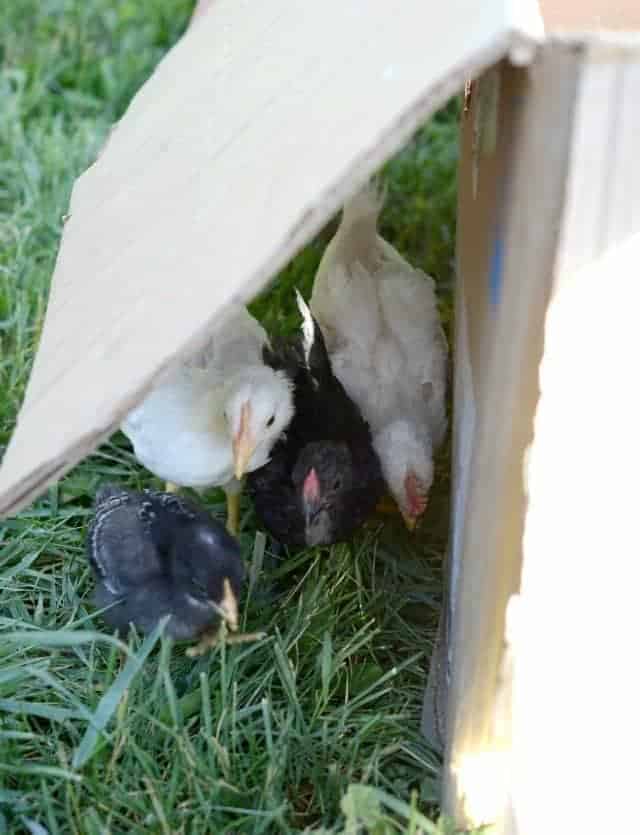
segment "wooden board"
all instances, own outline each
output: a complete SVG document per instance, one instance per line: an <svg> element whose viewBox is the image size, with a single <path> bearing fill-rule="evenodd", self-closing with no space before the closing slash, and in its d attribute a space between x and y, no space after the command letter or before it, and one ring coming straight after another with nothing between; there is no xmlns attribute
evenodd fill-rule
<svg viewBox="0 0 640 835"><path fill-rule="evenodd" d="M501 67L495 131L491 126L491 70L475 88L465 120L460 180L458 312L463 303L469 328L458 328L456 376L462 379L464 358L468 356L472 379L456 391L456 410L464 412L469 399L475 404L473 426L457 420L455 450L462 450L465 433L473 432L472 460L455 474L467 484L466 502L453 524L461 529L452 541L449 631L443 637L449 673L444 805L461 823L497 822L496 832L526 834L621 830L634 813L631 785L634 765L618 762L616 752L632 719L638 691L631 667L637 626L632 615L637 544L633 521L633 479L640 463L637 398L632 380L638 340L633 328L638 292L634 274L640 230L640 182L635 157L640 123L636 103L640 94L640 35L552 38L528 70ZM617 826L609 826L610 805L596 810L584 797L616 797ZM617 763L604 776L592 763ZM584 741L589 732L590 756L584 757Z"/></svg>
<svg viewBox="0 0 640 835"><path fill-rule="evenodd" d="M493 69L475 84L464 126L463 161L459 177L458 310L464 305L468 326L457 334L457 376L464 361L470 366L466 387L457 390L456 410L474 408L474 426L457 425L456 450L471 446L465 469L456 470L457 490L466 488L466 502L453 523L455 549L450 550L450 585L448 649L449 680L444 807L462 823L479 824L502 819L507 791L502 766L512 743L501 694L506 601L519 589L525 499L522 475L525 450L531 440L533 417L538 394L537 370L542 350L543 325L562 209L576 85L575 59L572 53L556 55L544 47L531 68L522 70L503 64L499 71ZM554 138L551 150L547 138L552 133Z"/></svg>
<svg viewBox="0 0 640 835"><path fill-rule="evenodd" d="M637 322L640 305L640 168L636 162L640 126L640 34L623 44L616 39L592 42L584 49L576 99L565 202L553 279L553 294L545 323L544 352L540 368L540 397L534 424L534 439L524 472L528 503L524 534L521 590L513 613L513 801L518 835L625 832L636 818L639 681L636 666L639 624L637 594L640 576L638 530L638 473L640 469L640 400L637 387L640 332Z"/></svg>
<svg viewBox="0 0 640 835"><path fill-rule="evenodd" d="M640 4L635 0L540 0L540 5L546 28L549 32L570 31L592 31L596 30L629 31L640 29Z"/></svg>
<svg viewBox="0 0 640 835"><path fill-rule="evenodd" d="M415 129L470 77L523 40L523 28L537 24L535 2L518 4L524 23L510 17L515 6L505 0L451 0L441 5L409 0L391 7L386 0L260 0L216 0L198 19L138 93L95 164L76 181L55 270L45 326L18 424L0 469L0 515L18 511L108 436L169 364L201 345L232 299L248 300L304 245L356 187L407 140Z"/></svg>

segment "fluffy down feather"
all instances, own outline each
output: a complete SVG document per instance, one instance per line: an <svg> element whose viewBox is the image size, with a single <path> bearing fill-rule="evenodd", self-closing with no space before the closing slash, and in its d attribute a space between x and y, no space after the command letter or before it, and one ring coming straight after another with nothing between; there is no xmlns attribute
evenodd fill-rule
<svg viewBox="0 0 640 835"><path fill-rule="evenodd" d="M106 608L102 617L112 627L126 632L132 622L143 632L150 632L162 617L170 615L166 633L178 640L194 639L217 627L222 616L234 631L238 625L237 603L244 575L239 545L206 511L186 499L159 492L137 493L108 483L97 492L96 511L89 529L87 544L88 558L96 580L95 604Z"/></svg>
<svg viewBox="0 0 640 835"><path fill-rule="evenodd" d="M264 364L261 353L268 342L266 334L258 322L243 307L237 306L224 325L213 334L209 342L195 357L171 370L137 408L130 413L121 428L132 442L137 459L160 479L180 485L199 488L223 484L231 493L236 488L234 474L239 476L267 463L271 448L293 417L293 399L291 385L285 374L275 371Z"/></svg>
<svg viewBox="0 0 640 835"><path fill-rule="evenodd" d="M248 487L258 515L267 529L281 543L289 545L325 545L349 539L372 512L384 489L380 464L372 445L369 427L333 372L322 333L299 293L298 304L303 320L301 335L266 352L267 362L286 371L294 383L295 415L286 432L274 447L269 464L249 474Z"/></svg>
<svg viewBox="0 0 640 835"><path fill-rule="evenodd" d="M316 276L310 306L325 335L334 371L369 423L386 482L409 526L413 526L426 507L426 500L433 481L433 453L446 435L446 410L447 344L440 322L433 279L413 267L377 233L377 220L384 199L371 184L354 197L344 208L341 224L324 254Z"/></svg>

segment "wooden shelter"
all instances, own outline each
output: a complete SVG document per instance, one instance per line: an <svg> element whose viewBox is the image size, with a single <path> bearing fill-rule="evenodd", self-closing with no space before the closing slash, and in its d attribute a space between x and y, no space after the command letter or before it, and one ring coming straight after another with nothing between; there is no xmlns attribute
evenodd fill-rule
<svg viewBox="0 0 640 835"><path fill-rule="evenodd" d="M640 7L632 0L545 0L493 0L405 1L396 8L383 0L263 0L249 6L236 0L204 2L193 25L138 93L97 160L76 182L56 266L41 343L15 431L0 469L0 514L15 514L107 438L169 365L201 345L232 299L247 301L312 237L335 211L449 96L466 88L460 172L454 427L454 487L448 595L425 701L424 731L446 750L444 809L466 822L496 821L500 830L518 835L623 830L615 826L617 812L628 821L633 794L616 746L627 735L638 694L630 664L634 648L635 485L624 486L639 464L634 366L640 342L632 317L639 308L640 168L636 160L640 121ZM618 802L601 815L583 798L602 793ZM595 768L592 760L619 757L614 780ZM580 753L587 737L593 746L591 759Z"/></svg>

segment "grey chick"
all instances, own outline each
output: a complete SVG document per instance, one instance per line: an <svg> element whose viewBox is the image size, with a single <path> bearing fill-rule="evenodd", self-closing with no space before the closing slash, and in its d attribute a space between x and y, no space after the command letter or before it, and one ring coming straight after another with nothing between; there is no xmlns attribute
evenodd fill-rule
<svg viewBox="0 0 640 835"><path fill-rule="evenodd" d="M87 546L88 558L96 580L94 602L99 608L110 607L103 612L104 621L111 627L126 632L132 623L145 634L151 631L164 616L171 615L165 630L175 640L202 640L188 652L194 656L214 644L222 620L234 633L238 628L238 598L245 573L238 543L210 514L185 498L169 493L145 491L137 492L107 483L97 492L95 515L89 529Z"/></svg>

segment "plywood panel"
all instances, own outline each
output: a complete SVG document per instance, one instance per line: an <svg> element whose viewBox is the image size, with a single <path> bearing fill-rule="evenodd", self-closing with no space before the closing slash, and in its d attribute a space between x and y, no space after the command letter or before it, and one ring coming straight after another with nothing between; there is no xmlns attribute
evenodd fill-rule
<svg viewBox="0 0 640 835"><path fill-rule="evenodd" d="M494 146L478 156L475 174L473 153L466 153L461 173L459 257L459 292L464 296L470 335L469 349L476 417L464 518L455 520L461 528L458 552L453 552L450 633L451 674L448 720L444 807L462 823L505 822L503 816L508 796L505 763L510 749L508 671L503 652L507 601L519 587L525 499L522 473L525 451L531 439L533 418L538 394L537 370L542 351L543 322L550 289L564 197L576 83L576 56L571 46L558 49L544 48L529 70L502 65ZM479 95L472 102L466 132L473 132L475 110L482 102ZM476 194L472 186L475 176L478 186ZM465 439L457 437L457 448Z"/></svg>
<svg viewBox="0 0 640 835"><path fill-rule="evenodd" d="M570 30L576 31L591 30L614 30L627 31L640 30L640 4L635 0L540 0L540 5L546 27L549 31Z"/></svg>
<svg viewBox="0 0 640 835"><path fill-rule="evenodd" d="M201 345L232 299L248 300L284 265L356 187L409 137L413 130L470 76L498 58L515 42L517 23L510 18L512 3L498 1L451 0L443 5L408 0L391 9L387 0L260 0L216 0L198 19L135 98L97 161L76 183L58 257L42 340L18 425L0 470L0 513L14 512L68 469L112 431L168 364ZM530 13L535 4L524 2L519 8Z"/></svg>
<svg viewBox="0 0 640 835"><path fill-rule="evenodd" d="M638 264L640 260L640 191L637 187L637 143L640 130L640 49L591 44L579 82L564 214L554 277L554 293L546 321L544 354L540 370L540 398L526 476L529 503L524 534L522 582L514 611L513 753L514 801L519 835L564 835L568 832L624 832L636 818L639 682L636 669L638 622L637 588L640 573L637 514L637 478L640 467L640 401L637 390L637 361L640 353ZM610 84L610 95L600 95Z"/></svg>

